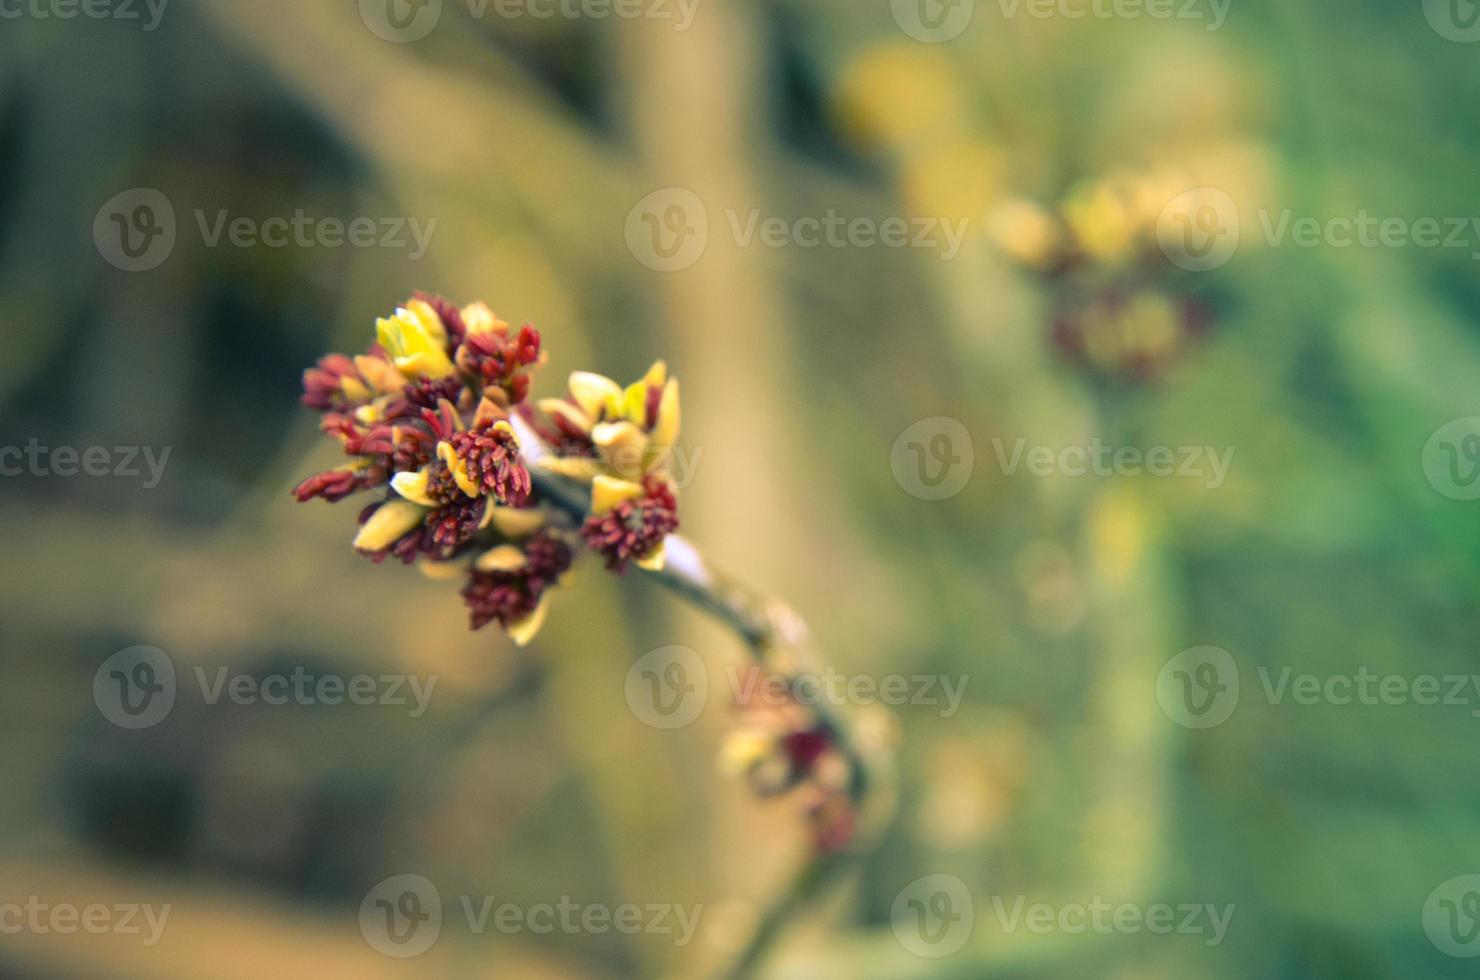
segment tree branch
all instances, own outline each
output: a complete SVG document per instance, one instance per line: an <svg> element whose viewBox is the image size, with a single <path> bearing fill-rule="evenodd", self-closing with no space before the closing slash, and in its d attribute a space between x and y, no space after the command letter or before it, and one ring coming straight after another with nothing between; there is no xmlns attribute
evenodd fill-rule
<svg viewBox="0 0 1480 980"><path fill-rule="evenodd" d="M664 569L644 572L657 583L730 628L743 643L755 664L786 677L794 693L814 678L808 631L802 619L784 602L743 587L711 570L694 544L677 534L668 537ZM851 851L815 854L753 928L747 941L716 975L721 980L740 980L751 975L791 917L841 872L858 852L856 841ZM584 486L544 468L540 461L548 452L533 433L522 427L519 434L533 482L544 497L579 523L589 515L590 495ZM831 706L814 697L807 704L847 762L849 770L849 797L856 811L861 811L874 780L871 766L849 725Z"/></svg>

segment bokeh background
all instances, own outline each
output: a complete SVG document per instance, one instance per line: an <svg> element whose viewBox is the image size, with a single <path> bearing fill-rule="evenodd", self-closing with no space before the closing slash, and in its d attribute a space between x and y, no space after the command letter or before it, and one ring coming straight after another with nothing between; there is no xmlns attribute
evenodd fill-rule
<svg viewBox="0 0 1480 980"><path fill-rule="evenodd" d="M294 505L288 488L336 457L297 402L300 371L326 350L363 350L375 321L417 288L488 302L507 320L537 324L552 355L540 392L580 367L631 380L661 355L684 382L686 445L703 450L684 497L685 529L715 562L803 609L829 661L847 674L966 677L960 711L912 703L891 709L897 763L878 828L832 888L790 916L757 975L780 978L1440 978L1472 975L1480 896L1451 879L1477 871L1476 689L1458 704L1273 703L1260 674L1442 676L1474 673L1479 549L1468 422L1480 412L1476 72L1467 4L1249 0L1148 8L978 0L700 0L625 18L527 0L409 8L418 38L396 37L373 0L175 0L161 12L119 0L66 20L39 0L0 19L0 447L170 447L164 478L19 475L0 478L0 901L172 904L162 940L8 930L0 939L0 976L21 978L378 977L700 977L714 972L809 856L800 818L784 801L759 802L713 763L731 716L717 692L694 725L672 732L646 726L623 697L628 667L650 649L686 645L719 671L742 656L732 637L644 582L588 572L558 596L550 625L525 652L492 630L470 634L453 588L351 553L354 506ZM446 901L703 904L693 943L653 934L477 934L454 918L420 958L386 958L361 935L358 908L376 882L411 871L435 881ZM244 673L409 673L438 679L430 707L206 704L191 680L193 667ZM1089 445L1234 448L1227 480L1006 472L998 447ZM730 219L823 217L941 217L967 223L959 249L742 243ZM429 248L210 244L197 219L292 217L435 220ZM1013 928L997 910L1017 903L1235 906L1227 936ZM182 687L170 717L139 732L112 725L93 700L93 676L111 654L141 644L168 652ZM899 938L896 896L932 873L957 877L973 897L971 937L948 956L922 956ZM1226 649L1243 681L1230 717L1202 730L1168 707L1163 667L1182 650ZM174 246L154 268L132 272L94 223L119 193L157 190L177 214ZM1457 246L1278 240L1265 223L1359 213L1463 227ZM693 192L709 219L702 256L669 272L641 248L642 201L673 187ZM939 500L908 478L909 444L932 446L939 418L960 423L941 463L972 468L959 493ZM1201 271L1166 229L1221 236L1234 222L1237 250Z"/></svg>

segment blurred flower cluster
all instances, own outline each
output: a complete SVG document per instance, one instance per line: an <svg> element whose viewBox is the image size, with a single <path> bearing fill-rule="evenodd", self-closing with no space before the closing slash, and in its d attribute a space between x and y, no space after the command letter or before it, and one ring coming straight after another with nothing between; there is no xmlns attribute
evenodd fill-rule
<svg viewBox="0 0 1480 980"><path fill-rule="evenodd" d="M1244 104L1236 66L1221 63L1210 51L1169 48L1127 74L1119 87L1095 91L1098 110L1109 120L1103 132L1054 133L1027 121L1057 110L1050 100L1030 111L1029 94L1007 107L993 101L992 78L1008 66L984 67L936 46L889 41L865 49L842 66L831 94L838 130L844 138L894 177L902 203L913 213L967 220L967 262L994 252L1040 282L1050 303L1045 334L1057 353L1095 377L1134 384L1154 379L1184 357L1211 328L1219 305L1199 275L1235 249L1252 245L1254 236L1239 237L1239 213L1266 190L1271 162L1264 147L1246 135L1257 109ZM1054 51L1065 39L1047 30L1034 42ZM1195 63L1200 86L1177 86ZM1076 155L1073 167L1062 160L1069 149Z"/></svg>
<svg viewBox="0 0 1480 980"><path fill-rule="evenodd" d="M996 245L1015 263L1044 278L1055 294L1050 340L1063 355L1098 375L1131 381L1152 380L1177 361L1208 328L1212 311L1186 281L1187 274L1170 263L1159 238L1168 205L1181 199L1192 185L1186 176L1171 169L1123 173L1083 182L1051 209L1026 199L1007 200L993 211L989 227Z"/></svg>
<svg viewBox="0 0 1480 980"><path fill-rule="evenodd" d="M855 772L827 720L791 692L798 678L793 673L757 665L751 667L737 691L766 691L766 697L737 697L736 704L741 720L727 738L721 757L722 768L733 775L744 775L758 796L771 797L794 792L799 796L809 820L814 845L823 852L843 849L853 837L857 816L854 789Z"/></svg>
<svg viewBox="0 0 1480 980"><path fill-rule="evenodd" d="M362 510L354 548L378 563L391 555L436 577L459 577L474 629L496 621L521 646L530 641L546 619L549 591L568 572L581 549L593 551L618 573L632 563L648 568L663 567L666 536L679 528L676 493L666 467L679 429L679 390L661 362L630 387L593 373L573 373L565 397L528 401L532 373L544 363L539 332L527 325L515 331L481 302L459 308L438 297L419 294L378 323L375 343L362 356L329 355L304 374L304 404L322 413L321 429L340 443L350 462L307 479L294 490L298 499L337 501L364 490L380 497ZM591 488L590 512L581 520L542 495L529 471L532 459L552 473Z"/></svg>

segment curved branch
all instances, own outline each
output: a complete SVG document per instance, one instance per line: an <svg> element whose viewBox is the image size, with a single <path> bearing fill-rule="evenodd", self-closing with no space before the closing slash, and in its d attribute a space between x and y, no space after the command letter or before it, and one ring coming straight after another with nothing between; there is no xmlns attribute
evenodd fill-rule
<svg viewBox="0 0 1480 980"><path fill-rule="evenodd" d="M804 621L784 602L746 588L712 571L694 544L676 534L667 538L665 568L643 571L657 583L730 628L743 643L755 664L785 674L794 692L813 678L809 636ZM738 980L751 975L789 920L847 866L857 851L815 854L757 923L748 940L716 975L720 980ZM584 486L544 469L540 462L548 452L532 431L520 426L520 440L532 478L543 497L579 522L589 515L590 495ZM874 780L871 765L845 719L824 702L809 703L818 721L846 760L849 768L849 797L856 811L861 810Z"/></svg>

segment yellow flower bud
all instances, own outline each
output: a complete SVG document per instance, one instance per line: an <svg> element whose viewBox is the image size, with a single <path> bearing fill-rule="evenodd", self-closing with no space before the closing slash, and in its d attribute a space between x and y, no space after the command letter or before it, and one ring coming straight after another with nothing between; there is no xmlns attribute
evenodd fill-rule
<svg viewBox="0 0 1480 980"><path fill-rule="evenodd" d="M487 305L480 301L464 307L460 312L465 326L469 334L479 334L492 333L508 329L508 324L497 317Z"/></svg>
<svg viewBox="0 0 1480 980"><path fill-rule="evenodd" d="M579 431L586 433L590 432L593 424L592 419L583 409L563 399L546 398L537 401L537 407L547 415L558 416L570 424Z"/></svg>
<svg viewBox="0 0 1480 980"><path fill-rule="evenodd" d="M425 468L414 472L404 472L396 474L391 481L392 488L403 498L428 508L435 508L439 504L428 495L429 473Z"/></svg>
<svg viewBox="0 0 1480 980"><path fill-rule="evenodd" d="M591 513L598 515L606 513L625 501L640 498L644 493L644 488L639 484L599 474L593 481Z"/></svg>
<svg viewBox="0 0 1480 980"><path fill-rule="evenodd" d="M642 475L649 439L642 429L630 421L600 423L592 429L592 440L598 448L604 461L613 472L624 478L635 479Z"/></svg>
<svg viewBox="0 0 1480 980"><path fill-rule="evenodd" d="M477 498L480 494L480 487L471 479L466 461L460 458L450 443L444 441L438 443L437 450L438 458L447 466L457 485L469 498Z"/></svg>
<svg viewBox="0 0 1480 980"><path fill-rule="evenodd" d="M527 616L508 625L506 632L518 647L523 647L533 640L544 624L548 612L549 598L548 594L541 598L533 612Z"/></svg>
<svg viewBox="0 0 1480 980"><path fill-rule="evenodd" d="M677 443L681 419L679 383L676 378L666 382L660 402L657 420L651 432L651 442L653 447L659 449L670 449Z"/></svg>
<svg viewBox="0 0 1480 980"><path fill-rule="evenodd" d="M475 567L482 572L507 571L516 571L527 564L527 558L523 551L512 545L501 545L486 552L476 560Z"/></svg>
<svg viewBox="0 0 1480 980"><path fill-rule="evenodd" d="M518 539L526 537L538 530L544 525L546 518L545 512L539 508L524 509L501 506L490 506L491 523L502 536L509 538Z"/></svg>
<svg viewBox="0 0 1480 980"><path fill-rule="evenodd" d="M382 505L361 528L354 541L354 547L359 551L374 552L387 548L422 522L427 512L427 508L407 500L392 500Z"/></svg>
<svg viewBox="0 0 1480 980"><path fill-rule="evenodd" d="M391 317L377 319L377 339L400 371L411 377L441 378L454 373L455 367L445 351L446 332L436 311L423 301L413 300Z"/></svg>
<svg viewBox="0 0 1480 980"><path fill-rule="evenodd" d="M354 363L359 374L380 394L391 394L398 393L406 386L407 380L390 362L378 357L362 355L354 357Z"/></svg>
<svg viewBox="0 0 1480 980"><path fill-rule="evenodd" d="M663 570L666 565L666 540L660 542L647 554L635 560L635 564L643 570L656 572Z"/></svg>
<svg viewBox="0 0 1480 980"><path fill-rule="evenodd" d="M619 384L608 377L590 372L573 372L569 379L569 389L572 396L588 416L594 420L600 418L604 410L613 415L617 415L623 399L623 390Z"/></svg>
<svg viewBox="0 0 1480 980"><path fill-rule="evenodd" d="M755 765L776 751L777 743L774 733L757 728L748 726L734 730L724 739L719 758L720 770L729 775L740 775L748 771Z"/></svg>

